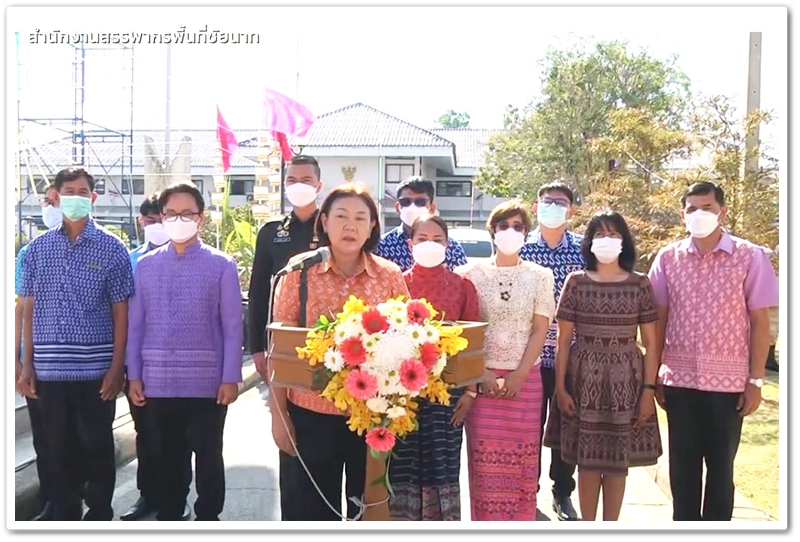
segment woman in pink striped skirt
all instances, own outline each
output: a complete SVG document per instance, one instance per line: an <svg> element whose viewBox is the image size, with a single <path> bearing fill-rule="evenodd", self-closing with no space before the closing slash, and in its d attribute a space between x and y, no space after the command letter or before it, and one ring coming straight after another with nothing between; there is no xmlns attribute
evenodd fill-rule
<svg viewBox="0 0 800 542"><path fill-rule="evenodd" d="M554 279L550 269L520 259L519 252L531 227L531 218L520 202L510 201L497 206L489 216L487 227L497 248L497 254L491 261L468 264L460 270L471 280L477 289L482 320L489 323L486 333L486 380L469 413L466 421L471 519L479 521L534 521L536 517L536 496L539 465L542 388L538 357L555 310Z"/></svg>

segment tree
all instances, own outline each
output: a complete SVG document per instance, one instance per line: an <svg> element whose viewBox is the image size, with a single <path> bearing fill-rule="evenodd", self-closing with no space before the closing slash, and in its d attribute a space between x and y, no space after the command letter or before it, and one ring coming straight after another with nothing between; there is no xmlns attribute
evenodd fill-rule
<svg viewBox="0 0 800 542"><path fill-rule="evenodd" d="M757 171L745 171L744 165L748 157L745 142L746 137L756 126L772 122L773 116L771 112L755 111L743 117L738 115L730 99L720 96L703 99L691 117L699 144L711 156L711 164L702 170L703 178L719 184L726 193L726 202L728 209L726 225L734 234L760 245L774 248L778 241L778 233L773 223L778 219L779 202L778 161L771 154L771 149L761 142L751 151L756 155L758 166Z"/></svg>
<svg viewBox="0 0 800 542"><path fill-rule="evenodd" d="M450 109L435 121L443 128L469 128L470 116L465 112L457 112L452 109Z"/></svg>
<svg viewBox="0 0 800 542"><path fill-rule="evenodd" d="M539 186L556 178L562 178L581 192L589 192L595 179L608 168L608 160L591 145L598 138L608 134L615 112L621 110L646 112L648 123L678 132L686 125L686 107L690 99L688 78L674 67L675 58L664 61L652 58L645 52L632 52L624 42L597 43L593 49L575 48L564 50L551 49L543 61L542 95L523 111L509 107L505 116L505 131L497 134L490 140L489 150L477 180L482 189L495 195L533 198Z"/></svg>

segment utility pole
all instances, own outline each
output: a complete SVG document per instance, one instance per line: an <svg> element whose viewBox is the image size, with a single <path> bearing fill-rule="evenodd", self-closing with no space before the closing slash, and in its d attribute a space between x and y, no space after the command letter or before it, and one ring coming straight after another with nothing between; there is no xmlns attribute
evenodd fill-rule
<svg viewBox="0 0 800 542"><path fill-rule="evenodd" d="M166 114L165 137L165 146L164 165L168 166L170 162L170 101L171 79L171 44L167 43L166 67L167 71L166 76Z"/></svg>
<svg viewBox="0 0 800 542"><path fill-rule="evenodd" d="M751 32L749 42L748 94L747 99L747 112L748 116L760 109L761 66L762 32ZM759 123L753 126L751 130L746 134L745 145L745 163L744 168L746 178L757 175L759 164Z"/></svg>

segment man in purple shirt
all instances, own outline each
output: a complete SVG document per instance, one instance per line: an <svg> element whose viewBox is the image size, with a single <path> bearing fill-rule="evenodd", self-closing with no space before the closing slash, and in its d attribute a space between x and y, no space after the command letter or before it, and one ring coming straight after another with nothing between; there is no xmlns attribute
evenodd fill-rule
<svg viewBox="0 0 800 542"><path fill-rule="evenodd" d="M657 399L667 412L669 439L669 469L674 521L731 521L734 501L734 462L740 440L743 418L758 410L770 340L768 309L778 304L778 282L769 258L759 246L731 235L720 227L727 213L724 190L712 183L702 182L691 186L681 199L683 217L691 237L669 245L658 253L649 274L659 310L659 337L663 348L657 386ZM703 464L707 470L703 492Z"/></svg>
<svg viewBox="0 0 800 542"><path fill-rule="evenodd" d="M192 183L176 183L164 190L159 199L164 227L171 242L141 257L135 276L136 293L131 300L127 351L130 400L137 406L147 405L162 448L159 464L160 487L157 520L174 521L181 518L189 487L181 472L187 451L195 453L197 499L194 508L197 521L218 521L225 500L225 472L223 458L223 430L228 405L236 400L241 380L243 331L241 312L241 294L236 264L231 257L201 242L197 234L203 223L204 200L198 189Z"/></svg>

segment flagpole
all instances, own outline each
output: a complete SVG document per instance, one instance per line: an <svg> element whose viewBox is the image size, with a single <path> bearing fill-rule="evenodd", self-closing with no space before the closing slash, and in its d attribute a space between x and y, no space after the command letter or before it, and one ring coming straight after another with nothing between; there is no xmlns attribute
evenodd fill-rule
<svg viewBox="0 0 800 542"><path fill-rule="evenodd" d="M299 47L300 39L299 34L296 38L296 83L295 96L295 100L299 102L299 93L300 71L300 51Z"/></svg>

